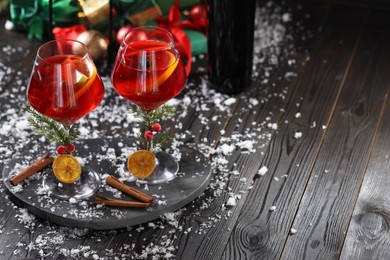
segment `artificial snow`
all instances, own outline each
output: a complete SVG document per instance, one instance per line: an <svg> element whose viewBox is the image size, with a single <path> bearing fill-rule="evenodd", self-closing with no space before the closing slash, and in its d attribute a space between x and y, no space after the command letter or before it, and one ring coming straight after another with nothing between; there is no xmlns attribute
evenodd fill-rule
<svg viewBox="0 0 390 260"><path fill-rule="evenodd" d="M89 246L78 245L72 241L90 240L92 245L123 231L92 231L85 229L60 227L46 222L37 222L36 217L24 209L14 208L16 219L29 233L40 232L36 236L22 237L20 241L29 241L18 245L14 252L16 258L33 250L39 258L50 258L57 254L64 258L77 259L174 259L177 248L171 245L177 243L175 233L182 231L185 235L205 234L219 222L230 217L232 213L232 207L238 207L241 194L246 194L256 187L257 183L248 175L242 175L247 168L239 168L230 156L238 150L243 157L256 155L263 156L273 135L284 126L274 115L268 114L263 122L249 121L244 117L238 119L235 126L227 127L224 124L235 108L243 109L234 113L246 112L251 115L259 115L263 105L276 99L284 100L289 96L287 87L277 93L272 89L280 83L273 78L275 70L283 61L291 70L280 76L280 80L289 80L297 75L293 70L297 62L287 55L289 43L293 43L292 26L293 17L276 4L269 2L256 10L255 40L253 61L254 71L253 79L265 88L264 95L232 97L218 93L208 87L206 76L200 76L200 82L188 82L186 89L179 97L172 99L167 103L176 107L176 115L169 119L174 126L167 130L177 133L173 137L172 148L174 156L180 160L179 147L184 143L196 149L210 160L213 178L206 192L179 211L166 213L159 219L129 230L129 237L137 231L141 237L152 229L164 229L168 235L160 239L158 243L137 241L142 249L138 253L134 249L136 244L123 244L114 251L110 249L104 251L96 252ZM12 158L17 158L28 148L32 155L40 154L41 147L51 147L46 139L33 132L28 124L25 112L20 107L26 100L25 96L28 77L23 73L17 73L13 80L16 88L0 89L0 100L10 99L6 104L2 103L0 131L0 135L4 142L0 148L0 160L5 162ZM114 92L108 77L103 77L105 84L105 98L97 109L79 121L80 139L137 137L141 130L139 118L129 111L129 103ZM126 156L136 149L137 143L132 148L119 141L120 154L111 147L105 146L97 153L92 153L86 157L77 159L85 165L92 160L111 162L122 181L129 177L123 166ZM101 209L107 207L103 205L92 206L83 202L71 199L67 203L74 207L62 217L91 218L103 218ZM224 205L218 213L199 220L199 224L189 227L183 225L182 216L188 212L196 216L216 204ZM55 212L59 201L53 200L45 190L39 189L34 193L41 198L40 203L50 211ZM8 63L16 55L23 57L29 55L25 50L7 45L1 47L2 53L9 53ZM0 82L8 82L15 71L0 60ZM115 198L124 198L123 193L102 183L101 189ZM194 115L194 130L188 129L182 130L182 119ZM164 207L168 203L163 194L154 194L156 207ZM268 166L262 165L255 175L264 176L268 171ZM119 219L123 217L121 210L112 209L111 215ZM209 133L210 129L221 135L217 142ZM23 192L23 185L13 187L13 192ZM0 225L0 238L5 235L4 227ZM198 73L205 73L206 68L201 68ZM196 142L192 142L196 136L202 136ZM100 175L101 179L108 173L103 171ZM43 176L34 176L38 181ZM5 207L10 208L14 204L10 203ZM228 199L219 201L220 196ZM274 211L276 207L272 206L269 211ZM243 102L248 106L240 108ZM6 23L7 30L12 26ZM206 59L200 56L195 59ZM284 113L284 108L279 109ZM297 113L294 118L299 118Z"/></svg>
<svg viewBox="0 0 390 260"><path fill-rule="evenodd" d="M268 167L263 165L260 169L259 169L257 174L261 176L264 176L268 171Z"/></svg>
<svg viewBox="0 0 390 260"><path fill-rule="evenodd" d="M303 134L302 132L298 131L296 132L295 132L293 137L295 138L293 139L298 139L302 138Z"/></svg>
<svg viewBox="0 0 390 260"><path fill-rule="evenodd" d="M14 27L14 23L11 21L10 20L6 20L4 27L6 30L12 30Z"/></svg>
<svg viewBox="0 0 390 260"><path fill-rule="evenodd" d="M227 206L233 207L231 206L236 206L237 202L236 203L236 198L232 197L230 197L226 203L226 207Z"/></svg>

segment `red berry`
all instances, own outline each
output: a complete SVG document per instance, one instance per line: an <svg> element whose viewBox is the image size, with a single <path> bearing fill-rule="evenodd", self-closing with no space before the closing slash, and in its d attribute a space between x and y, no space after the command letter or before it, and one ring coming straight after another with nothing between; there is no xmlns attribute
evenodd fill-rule
<svg viewBox="0 0 390 260"><path fill-rule="evenodd" d="M148 140L152 140L154 137L153 133L150 131L146 131L144 135L145 139Z"/></svg>
<svg viewBox="0 0 390 260"><path fill-rule="evenodd" d="M66 153L66 149L65 146L61 145L57 147L57 153L61 155L61 154L65 154Z"/></svg>
<svg viewBox="0 0 390 260"><path fill-rule="evenodd" d="M155 132L160 132L162 129L161 125L159 123L155 123L154 125L153 123L152 130Z"/></svg>
<svg viewBox="0 0 390 260"><path fill-rule="evenodd" d="M66 151L70 152L71 154L75 149L75 145L74 144L70 144L66 147Z"/></svg>

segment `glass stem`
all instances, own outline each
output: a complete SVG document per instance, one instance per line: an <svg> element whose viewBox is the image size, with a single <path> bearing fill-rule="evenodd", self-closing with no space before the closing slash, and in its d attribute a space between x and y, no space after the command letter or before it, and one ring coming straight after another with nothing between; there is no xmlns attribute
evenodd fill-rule
<svg viewBox="0 0 390 260"><path fill-rule="evenodd" d="M66 139L64 141L64 145L66 146L70 144L69 131L70 133L70 125L63 125L64 127L64 129L66 133Z"/></svg>
<svg viewBox="0 0 390 260"><path fill-rule="evenodd" d="M152 116L153 110L149 110L151 111L147 111L146 117L145 119L146 127L146 131L151 131L152 129ZM153 140L147 140L147 150L151 152L153 152Z"/></svg>

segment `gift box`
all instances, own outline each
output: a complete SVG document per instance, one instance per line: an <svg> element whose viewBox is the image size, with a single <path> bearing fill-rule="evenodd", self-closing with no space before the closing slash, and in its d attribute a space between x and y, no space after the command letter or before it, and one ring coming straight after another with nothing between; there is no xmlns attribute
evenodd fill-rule
<svg viewBox="0 0 390 260"><path fill-rule="evenodd" d="M191 43L191 51L192 55L206 54L207 50L207 38L205 34L199 31L198 31L191 29L183 29L183 30L189 39ZM145 25L154 26L159 26L157 22L153 20L146 23Z"/></svg>
<svg viewBox="0 0 390 260"><path fill-rule="evenodd" d="M191 44L191 51L192 55L197 55L206 53L207 49L207 38L205 34L207 24L207 20L206 9L205 5L193 5L199 1L195 0L189 1L176 1L170 8L168 12L165 16L157 18L146 23L146 25L156 26L160 26L170 31L174 34L175 30L172 31L172 29L182 29L188 38ZM192 8L185 10L188 15L182 15L182 12L178 9L185 6L190 6ZM180 42L180 37L177 37L174 35L175 39ZM178 7L178 2L180 4Z"/></svg>
<svg viewBox="0 0 390 260"><path fill-rule="evenodd" d="M168 14L169 11L172 5L173 6L175 4L175 0L156 0L156 2L159 7L164 15ZM179 3L179 9L182 10L187 10L191 8L196 5L200 4L202 2L199 0L180 0Z"/></svg>
<svg viewBox="0 0 390 260"><path fill-rule="evenodd" d="M160 26L168 30L179 28L184 31L191 44L191 51L192 55L197 55L206 53L207 49L207 38L205 34L205 26L204 21L200 22L199 16L199 12L193 12L193 10L203 10L198 7L199 0L183 0L179 1L175 0L154 0L132 1L123 0L119 1L114 1L117 12L120 16L125 17L127 21L122 22L122 27L128 26L129 23L133 26L147 25L154 26ZM178 10L186 11L187 15L185 16ZM180 42L180 37L174 37ZM204 14L203 20L207 18L204 12ZM123 33L121 30L121 36Z"/></svg>
<svg viewBox="0 0 390 260"><path fill-rule="evenodd" d="M14 23L14 29L28 32L28 38L36 38L42 41L44 35L51 33L57 38L75 38L74 33L80 33L75 29L79 29L78 25L83 25L90 35L96 31L101 32L100 39L110 35L109 30L121 31L123 34L122 28L126 28L144 25L150 25L162 27L172 33L181 55L187 63L187 74L190 71L192 56L206 53L207 49L207 38L205 34L207 23L206 8L204 4L199 4L200 0L112 0L110 5L110 0L52 0L53 6L49 6L50 0L11 0L10 6L11 18ZM54 27L57 28L53 31L48 31ZM53 16L50 20L50 12ZM54 24L49 24L51 20Z"/></svg>
<svg viewBox="0 0 390 260"><path fill-rule="evenodd" d="M50 33L48 29L50 28L49 19L50 13L49 0L12 0L10 3L10 15L14 25L13 29L28 33L28 38L36 38L42 41L44 33ZM72 0L53 0L52 13L53 11L53 21L56 26L69 26L79 22L78 14L79 10L78 6L74 4Z"/></svg>
<svg viewBox="0 0 390 260"><path fill-rule="evenodd" d="M7 7L8 9L9 2L11 1L7 0L0 0L0 15Z"/></svg>

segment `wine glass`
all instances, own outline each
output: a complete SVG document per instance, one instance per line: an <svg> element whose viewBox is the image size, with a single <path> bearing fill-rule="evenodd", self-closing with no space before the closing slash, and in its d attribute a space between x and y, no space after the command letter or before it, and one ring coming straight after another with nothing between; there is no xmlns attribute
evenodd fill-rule
<svg viewBox="0 0 390 260"><path fill-rule="evenodd" d="M47 42L38 49L27 90L27 98L33 112L39 117L43 124L46 117L53 123L46 126L47 131L52 131L56 141L58 154L54 160L52 170L54 171L43 179L43 186L52 196L62 199L84 199L93 195L99 187L100 177L94 170L87 166L80 166L79 160L72 155L76 147L71 141L77 130L73 124L96 108L100 103L104 94L104 86L86 46L78 41L65 39ZM53 130L54 124L58 125L57 130ZM56 136L59 132L63 133Z"/></svg>
<svg viewBox="0 0 390 260"><path fill-rule="evenodd" d="M178 95L184 87L187 79L185 69L171 33L164 29L158 27L148 26L140 26L129 31L124 37L118 51L111 77L112 82L115 89L118 94L137 106L147 118L157 109L169 100ZM172 180L176 175L179 169L178 162L168 153L160 151L155 153L156 165L151 175L145 178L134 178L141 183L155 184L162 183ZM153 152L153 127L146 124L144 136L147 141L147 145L146 149ZM146 134L152 135L149 139Z"/></svg>

